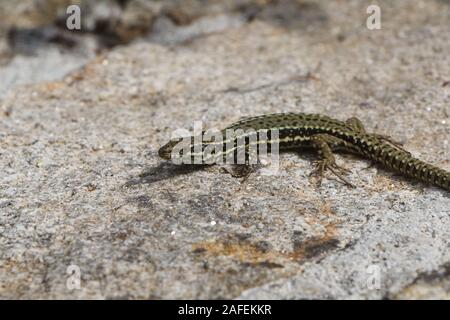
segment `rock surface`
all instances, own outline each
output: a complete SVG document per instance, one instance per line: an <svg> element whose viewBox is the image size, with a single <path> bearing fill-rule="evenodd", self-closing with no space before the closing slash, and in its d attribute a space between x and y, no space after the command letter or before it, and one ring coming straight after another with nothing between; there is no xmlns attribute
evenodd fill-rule
<svg viewBox="0 0 450 320"><path fill-rule="evenodd" d="M267 176L256 170L244 183L215 167L208 169L173 166L159 159L156 151L179 128L192 129L195 121L202 121L205 128L220 128L245 116L274 112L324 113L342 120L357 115L370 130L388 134L405 143L405 148L422 159L450 171L450 5L445 1L378 1L382 11L382 30L368 30L365 25L369 1L345 1L266 1L248 18L249 6L239 19L235 11L218 15L216 28L213 14L173 28L173 36L160 33L102 53L77 70L57 80L8 89L0 100L0 298L93 298L97 299L138 298L150 299L191 298L293 299L304 298L370 299L393 298L449 298L450 228L450 200L448 192L399 177L377 166L366 170L369 162L350 156L339 156L337 161L353 171L349 178L358 188L350 189L329 177L319 188L308 176L314 154L283 153L278 174Z"/></svg>

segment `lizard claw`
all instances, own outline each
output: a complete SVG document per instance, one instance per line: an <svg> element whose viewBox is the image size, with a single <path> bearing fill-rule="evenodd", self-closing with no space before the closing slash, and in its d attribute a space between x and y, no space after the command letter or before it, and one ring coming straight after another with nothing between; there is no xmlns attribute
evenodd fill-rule
<svg viewBox="0 0 450 320"><path fill-rule="evenodd" d="M318 186L320 186L324 175L324 171L328 170L330 171L336 176L346 185L354 188L355 186L345 179L343 176L344 175L351 173L351 171L350 170L343 167L338 166L334 161L330 161L330 160L325 159L323 160L317 161L315 164L315 168L310 174L310 176L317 176L318 180L317 182Z"/></svg>

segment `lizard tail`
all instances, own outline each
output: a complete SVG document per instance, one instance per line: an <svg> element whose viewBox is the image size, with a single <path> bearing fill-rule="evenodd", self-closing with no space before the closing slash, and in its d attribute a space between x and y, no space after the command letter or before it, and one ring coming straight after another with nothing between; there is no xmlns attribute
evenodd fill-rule
<svg viewBox="0 0 450 320"><path fill-rule="evenodd" d="M378 155L374 160L377 160L387 167L408 177L417 179L423 182L437 186L445 190L450 191L450 172L427 163L414 157L409 153L388 143L383 143L377 151Z"/></svg>

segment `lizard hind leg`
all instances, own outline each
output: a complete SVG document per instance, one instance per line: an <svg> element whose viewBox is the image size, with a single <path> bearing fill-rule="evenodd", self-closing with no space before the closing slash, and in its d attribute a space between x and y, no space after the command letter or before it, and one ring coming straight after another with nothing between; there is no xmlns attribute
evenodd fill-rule
<svg viewBox="0 0 450 320"><path fill-rule="evenodd" d="M362 133L364 133L366 132L365 128L363 124L359 119L355 117L352 117L346 120L346 124L351 127L354 131Z"/></svg>
<svg viewBox="0 0 450 320"><path fill-rule="evenodd" d="M325 171L329 170L343 182L346 186L354 187L354 185L352 184L343 177L346 173L347 174L351 171L347 169L339 166L338 166L335 159L331 146L335 148L341 147L346 144L346 142L336 137L324 134L316 134L311 139L313 146L318 152L322 159L316 162L315 168L310 175L318 176L318 185L320 185L324 175Z"/></svg>
<svg viewBox="0 0 450 320"><path fill-rule="evenodd" d="M355 117L352 117L346 120L346 124L351 127L354 131L361 133L367 133L363 124L359 119ZM402 147L403 143L396 141L390 137L386 135L380 134L371 134L378 139L383 140L387 142L401 150L410 153L407 151Z"/></svg>
<svg viewBox="0 0 450 320"><path fill-rule="evenodd" d="M411 154L411 153L403 148L403 143L395 140L392 138L386 135L380 134L371 134L375 137L381 140L383 140L389 143L395 147L409 154Z"/></svg>

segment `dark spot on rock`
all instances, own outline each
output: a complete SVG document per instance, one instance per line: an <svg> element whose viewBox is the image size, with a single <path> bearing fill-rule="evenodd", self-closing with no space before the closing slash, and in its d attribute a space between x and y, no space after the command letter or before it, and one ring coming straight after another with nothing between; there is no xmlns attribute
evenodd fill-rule
<svg viewBox="0 0 450 320"><path fill-rule="evenodd" d="M116 234L115 237L115 238L123 241L124 240L128 237L128 234L125 232L120 232Z"/></svg>
<svg viewBox="0 0 450 320"><path fill-rule="evenodd" d="M247 233L236 233L235 236L236 239L240 242L246 241L250 239L251 238L251 234Z"/></svg>
<svg viewBox="0 0 450 320"><path fill-rule="evenodd" d="M166 10L165 15L173 22L177 25L179 26L188 25L192 23L197 17L189 14L184 11L179 7L174 7L176 8L170 8Z"/></svg>
<svg viewBox="0 0 450 320"><path fill-rule="evenodd" d="M227 274L232 275L237 275L238 273L238 271L234 269L230 268L229 267L226 271Z"/></svg>
<svg viewBox="0 0 450 320"><path fill-rule="evenodd" d="M130 199L130 203L131 202L135 204L140 208L150 208L152 207L152 203L149 197L145 195L141 195Z"/></svg>
<svg viewBox="0 0 450 320"><path fill-rule="evenodd" d="M5 201L0 203L0 208L4 208L12 205L14 203L11 201Z"/></svg>
<svg viewBox="0 0 450 320"><path fill-rule="evenodd" d="M85 185L86 190L90 192L96 190L97 188L97 186L96 185L92 183L89 183Z"/></svg>
<svg viewBox="0 0 450 320"><path fill-rule="evenodd" d="M303 231L299 230L294 230L293 233L292 239L294 243L301 243L304 239L305 235Z"/></svg>
<svg viewBox="0 0 450 320"><path fill-rule="evenodd" d="M197 247L191 252L195 254L200 254L206 252L206 248L202 247Z"/></svg>
<svg viewBox="0 0 450 320"><path fill-rule="evenodd" d="M271 250L272 246L269 242L262 240L264 241L259 241L254 244L255 248L260 251L260 252L265 253L269 252Z"/></svg>
<svg viewBox="0 0 450 320"><path fill-rule="evenodd" d="M340 43L341 42L345 41L346 37L344 34L341 33L337 35L337 39Z"/></svg>
<svg viewBox="0 0 450 320"><path fill-rule="evenodd" d="M429 283L430 282L439 281L445 278L450 278L450 262L447 262L438 269L430 272L426 272L419 274L417 278L414 281L414 283L421 281Z"/></svg>
<svg viewBox="0 0 450 320"><path fill-rule="evenodd" d="M334 239L325 239L327 240L319 239L317 242L316 240L310 241L307 242L305 248L305 257L307 258L311 258L322 254L326 252L334 249L338 247L339 242L338 240L333 238Z"/></svg>
<svg viewBox="0 0 450 320"><path fill-rule="evenodd" d="M256 265L263 267L271 269L280 268L284 268L284 266L280 264L269 261L264 261L259 263Z"/></svg>
<svg viewBox="0 0 450 320"><path fill-rule="evenodd" d="M304 241L294 241L294 251L296 256L303 257L308 259L316 257L321 255L329 251L337 248L339 244L339 240L332 238L314 238Z"/></svg>
<svg viewBox="0 0 450 320"><path fill-rule="evenodd" d="M203 194L188 200L187 204L195 214L198 214L199 216L212 218L212 220L221 218L218 216L211 216L218 212L218 208L221 202L221 197L214 196L213 194Z"/></svg>

